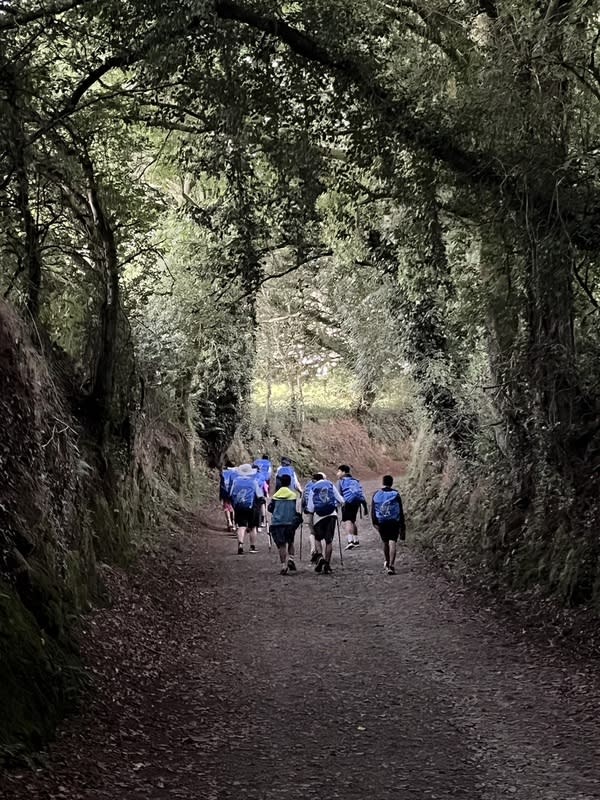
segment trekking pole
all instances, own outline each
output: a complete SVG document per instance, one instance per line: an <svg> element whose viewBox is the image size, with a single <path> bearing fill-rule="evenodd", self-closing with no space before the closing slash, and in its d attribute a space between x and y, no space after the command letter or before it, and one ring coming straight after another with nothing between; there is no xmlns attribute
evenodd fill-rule
<svg viewBox="0 0 600 800"><path fill-rule="evenodd" d="M303 522L301 522L300 527L300 561L302 560L303 540Z"/></svg>
<svg viewBox="0 0 600 800"><path fill-rule="evenodd" d="M341 541L340 523L339 520L339 516L336 515L336 519L338 535L339 548L340 556L340 562L342 569L344 565L343 562L342 546Z"/></svg>

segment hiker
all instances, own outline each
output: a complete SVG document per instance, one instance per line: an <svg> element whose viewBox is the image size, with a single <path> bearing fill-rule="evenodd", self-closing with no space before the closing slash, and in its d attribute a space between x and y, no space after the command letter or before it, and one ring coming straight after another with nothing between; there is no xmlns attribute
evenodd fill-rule
<svg viewBox="0 0 600 800"><path fill-rule="evenodd" d="M281 485L281 477L288 474L291 478L290 488L301 496L302 489L290 460L288 457L281 457L281 464L277 470L275 477L275 488L277 492Z"/></svg>
<svg viewBox="0 0 600 800"><path fill-rule="evenodd" d="M368 508L363 488L359 481L352 476L350 465L343 464L338 467L337 475L338 479L338 483L337 487L344 500L344 505L342 509L342 525L347 537L347 541L346 550L354 549L360 545L356 523L356 519L361 505L366 515L368 512Z"/></svg>
<svg viewBox="0 0 600 800"><path fill-rule="evenodd" d="M272 475L272 464L267 454L263 454L262 458L255 459L252 465L257 471L257 476L266 495L268 495L270 490L270 482Z"/></svg>
<svg viewBox="0 0 600 800"><path fill-rule="evenodd" d="M263 490L265 497L268 497L270 493L270 482L272 475L272 465L267 454L263 454L262 458L255 459L252 465L258 472L257 476ZM266 506L262 506L261 510L260 527L264 527L266 524Z"/></svg>
<svg viewBox="0 0 600 800"><path fill-rule="evenodd" d="M234 517L237 528L238 546L238 555L242 555L244 551L244 539L247 530L250 537L250 553L257 553L256 546L260 509L265 500L263 491L257 478L257 471L249 464L242 464L236 470L237 474L231 484L229 493L234 510Z"/></svg>
<svg viewBox="0 0 600 800"><path fill-rule="evenodd" d="M383 543L385 562L384 569L388 575L395 574L395 561L398 537L404 542L406 533L405 522L401 497L397 489L393 488L393 477L385 474L382 481L382 487L374 493L371 506L371 516L373 525L378 531Z"/></svg>
<svg viewBox="0 0 600 800"><path fill-rule="evenodd" d="M315 545L317 556L315 570L318 573L330 574L332 572L331 561L333 546L333 542L338 521L337 509L344 506L344 498L331 481L324 478L314 481L307 505L308 512L313 514ZM323 540L325 544L325 550L323 554L322 544Z"/></svg>
<svg viewBox="0 0 600 800"><path fill-rule="evenodd" d="M231 484L237 472L233 464L230 460L226 460L223 468L220 474L219 496L226 519L227 531L230 532L235 530L234 519L234 510L231 501L230 494Z"/></svg>
<svg viewBox="0 0 600 800"><path fill-rule="evenodd" d="M317 481L326 479L325 473L319 472L313 474L311 478L305 485L302 495L302 511L309 531L310 553L310 563L316 564L318 562L320 553L316 546L316 542L314 534L314 513L308 511L308 503L314 485Z"/></svg>
<svg viewBox="0 0 600 800"><path fill-rule="evenodd" d="M268 509L271 515L270 533L279 551L280 563L280 574L284 575L288 573L297 571L294 558L295 554L294 542L296 530L303 518L296 508L298 498L297 494L291 488L292 477L285 473L281 478L281 486L274 494L269 504Z"/></svg>

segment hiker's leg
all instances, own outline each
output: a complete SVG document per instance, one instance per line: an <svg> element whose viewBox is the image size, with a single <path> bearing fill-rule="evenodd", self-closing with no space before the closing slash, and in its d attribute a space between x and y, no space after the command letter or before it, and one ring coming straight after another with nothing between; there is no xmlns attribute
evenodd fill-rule
<svg viewBox="0 0 600 800"><path fill-rule="evenodd" d="M348 544L352 545L357 537L357 529L355 523L358 511L358 505L354 503L350 503L342 508L342 518L344 531L346 535Z"/></svg>
<svg viewBox="0 0 600 800"><path fill-rule="evenodd" d="M243 545L244 544L244 540L247 529L245 526L238 526L237 529L237 535L239 544Z"/></svg>
<svg viewBox="0 0 600 800"><path fill-rule="evenodd" d="M257 532L257 527L253 527L249 529L249 533L250 541L251 546L256 546L258 531Z"/></svg>
<svg viewBox="0 0 600 800"><path fill-rule="evenodd" d="M283 545L279 545L278 548L279 556L281 565L285 565L287 561L287 550L285 542Z"/></svg>
<svg viewBox="0 0 600 800"><path fill-rule="evenodd" d="M388 543L389 556L388 560L389 566L393 567L395 562L397 549L397 544L395 540L390 540L389 545Z"/></svg>
<svg viewBox="0 0 600 800"><path fill-rule="evenodd" d="M387 565L390 565L390 542L386 540L384 540L383 545L385 561Z"/></svg>
<svg viewBox="0 0 600 800"><path fill-rule="evenodd" d="M291 527L287 532L287 549L288 557L287 566L291 572L296 572L297 568L295 564L295 558L294 560L295 550L295 530Z"/></svg>
<svg viewBox="0 0 600 800"><path fill-rule="evenodd" d="M233 509L231 505L228 501L223 501L223 510L226 518L227 530L230 531L235 530L234 516Z"/></svg>
<svg viewBox="0 0 600 800"><path fill-rule="evenodd" d="M353 540L353 523L349 520L343 521L344 532L347 538L348 543L351 543Z"/></svg>
<svg viewBox="0 0 600 800"><path fill-rule="evenodd" d="M336 530L337 522L337 518L332 516L327 518L324 522L326 526L324 535L325 545L325 553L324 557L327 564L329 565L331 561Z"/></svg>

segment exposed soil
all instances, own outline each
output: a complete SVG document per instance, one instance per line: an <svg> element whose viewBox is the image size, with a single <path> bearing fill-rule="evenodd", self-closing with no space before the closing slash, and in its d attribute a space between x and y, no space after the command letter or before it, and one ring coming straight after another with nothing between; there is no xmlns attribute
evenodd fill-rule
<svg viewBox="0 0 600 800"><path fill-rule="evenodd" d="M345 554L343 569L336 544L333 576L314 575L307 562L306 533L299 574L282 577L263 537L258 555L236 556L235 539L220 530L221 516L216 512L213 526L171 535L160 553L143 561L134 576L111 573L114 607L96 612L85 621L83 648L94 687L80 715L66 722L38 772L12 771L0 778L0 795L8 800L105 800L185 798L189 800L369 798L497 800L516 797L525 800L589 800L600 797L600 689L591 665L577 668L558 653L530 644L484 608L479 607L409 551L402 552L397 576L384 576L378 540L364 520L360 549Z"/></svg>

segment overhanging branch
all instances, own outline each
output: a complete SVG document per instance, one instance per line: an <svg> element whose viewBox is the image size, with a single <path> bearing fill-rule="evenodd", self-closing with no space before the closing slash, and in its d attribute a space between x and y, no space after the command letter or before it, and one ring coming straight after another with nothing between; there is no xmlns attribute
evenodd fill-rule
<svg viewBox="0 0 600 800"><path fill-rule="evenodd" d="M14 8L2 8L2 16L0 16L0 31L8 30L18 28L32 22L50 17L56 16L77 7L95 2L97 0L65 0L65 2L59 2L33 10L28 11L24 11Z"/></svg>

